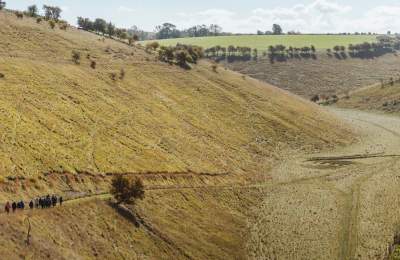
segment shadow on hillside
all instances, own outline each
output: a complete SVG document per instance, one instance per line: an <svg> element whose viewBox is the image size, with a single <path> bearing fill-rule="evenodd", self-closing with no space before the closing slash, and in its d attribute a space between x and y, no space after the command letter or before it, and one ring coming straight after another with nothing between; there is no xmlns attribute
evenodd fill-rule
<svg viewBox="0 0 400 260"><path fill-rule="evenodd" d="M139 218L136 214L125 206L121 205L118 205L118 204L111 201L108 201L107 204L111 207L116 210L118 214L119 214L126 219L135 225L135 227L139 228L141 224L143 224L144 221Z"/></svg>
<svg viewBox="0 0 400 260"><path fill-rule="evenodd" d="M172 248L176 249L181 254L187 258L191 259L190 255L189 255L180 247L172 240L170 238L155 227L149 223L145 221L142 217L132 210L127 207L123 205L119 205L111 201L108 201L108 205L114 209L123 217L135 225L137 228L141 226L145 228L152 236L157 238L160 239L167 244Z"/></svg>

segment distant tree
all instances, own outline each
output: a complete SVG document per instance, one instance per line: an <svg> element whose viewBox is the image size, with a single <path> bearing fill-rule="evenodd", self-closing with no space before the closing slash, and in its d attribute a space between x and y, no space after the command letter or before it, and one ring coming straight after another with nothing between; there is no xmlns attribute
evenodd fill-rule
<svg viewBox="0 0 400 260"><path fill-rule="evenodd" d="M144 198L145 194L144 186L142 180L138 178L134 180L128 179L127 177L120 175L116 175L112 180L110 193L113 195L117 202L117 204L126 203L130 203L134 204L138 199L142 200Z"/></svg>
<svg viewBox="0 0 400 260"><path fill-rule="evenodd" d="M258 58L258 49L256 48L253 49L253 54L252 54L255 60L256 59Z"/></svg>
<svg viewBox="0 0 400 260"><path fill-rule="evenodd" d="M56 6L53 6L43 5L43 9L45 13L45 15L44 15L46 20L49 20L54 19L52 20L58 21L61 16L62 10L62 9Z"/></svg>
<svg viewBox="0 0 400 260"><path fill-rule="evenodd" d="M85 18L81 17L78 17L77 19L77 23L80 29L81 28L86 30L85 22Z"/></svg>
<svg viewBox="0 0 400 260"><path fill-rule="evenodd" d="M236 51L236 49L233 45L229 45L231 46L228 46L227 52L228 50L228 56L233 56Z"/></svg>
<svg viewBox="0 0 400 260"><path fill-rule="evenodd" d="M175 28L177 27L173 24L169 23L165 23L156 27L156 35L157 39L161 39L176 38L180 37L180 31Z"/></svg>
<svg viewBox="0 0 400 260"><path fill-rule="evenodd" d="M259 30L257 30L257 35L264 35L264 32Z"/></svg>
<svg viewBox="0 0 400 260"><path fill-rule="evenodd" d="M81 29L85 30L90 31L94 30L94 23L88 18L78 17L77 20L78 25Z"/></svg>
<svg viewBox="0 0 400 260"><path fill-rule="evenodd" d="M272 30L274 35L280 35L284 32L283 31L280 25L276 24L273 24Z"/></svg>
<svg viewBox="0 0 400 260"><path fill-rule="evenodd" d="M337 45L336 46L335 45L333 49L336 53L339 52L341 49L341 47Z"/></svg>
<svg viewBox="0 0 400 260"><path fill-rule="evenodd" d="M96 32L101 33L104 35L106 32L107 27L107 23L104 19L98 18L94 21L93 28Z"/></svg>
<svg viewBox="0 0 400 260"><path fill-rule="evenodd" d="M28 6L27 11L28 16L32 17L36 17L38 13L38 9L36 5L30 5L32 6Z"/></svg>
<svg viewBox="0 0 400 260"><path fill-rule="evenodd" d="M0 10L3 10L6 6L6 2L1 0L0 1Z"/></svg>
<svg viewBox="0 0 400 260"><path fill-rule="evenodd" d="M209 28L210 33L214 36L216 36L220 35L222 31L222 27L216 24L211 24Z"/></svg>
<svg viewBox="0 0 400 260"><path fill-rule="evenodd" d="M110 21L107 25L106 29L106 33L108 34L110 38L114 36L116 33L116 29L115 25L113 25Z"/></svg>

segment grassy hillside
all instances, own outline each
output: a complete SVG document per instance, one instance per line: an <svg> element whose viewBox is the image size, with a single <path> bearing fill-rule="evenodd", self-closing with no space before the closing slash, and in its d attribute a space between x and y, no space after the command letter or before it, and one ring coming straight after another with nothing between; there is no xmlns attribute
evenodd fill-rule
<svg viewBox="0 0 400 260"><path fill-rule="evenodd" d="M70 29L66 32L57 29L52 31L46 23L38 25L27 19L18 22L13 15L2 12L0 16L2 40L0 44L0 70L6 77L0 80L1 93L0 100L2 123L0 128L2 161L0 174L33 176L49 171L132 172L159 171L231 172L258 172L267 170L273 158L277 158L284 149L297 149L306 144L315 148L335 140L342 142L347 134L337 127L337 121L317 107L296 97L260 82L229 71L220 70L215 74L208 63L202 63L190 71L158 62L153 55L147 54L139 48L132 48L110 40L101 41L97 35ZM81 52L82 60L80 65L73 64L70 53L74 50ZM127 76L122 80L112 81L110 73L118 73L123 68ZM97 69L90 69L88 55L97 62Z"/></svg>
<svg viewBox="0 0 400 260"><path fill-rule="evenodd" d="M225 63L224 65L228 68L282 88L298 95L308 98L317 94L327 95L340 94L360 88L369 85L379 83L381 79L387 80L392 77L396 77L400 72L400 57L396 54L388 54L372 59L362 59L356 58L338 59L334 57L329 57L324 53L317 55L317 59L293 59L286 62L276 62L272 64L269 59L262 58L257 61Z"/></svg>
<svg viewBox="0 0 400 260"><path fill-rule="evenodd" d="M252 48L256 48L260 50L266 50L271 45L282 44L286 46L301 47L313 45L318 49L323 49L332 48L336 45L347 46L350 44L357 44L365 42L372 42L376 41L376 36L372 35L245 35L241 36L229 36L207 37L186 38L159 40L160 44L168 46L171 45L176 45L177 43L198 45L207 48L219 45L223 47L227 47L230 45L251 47Z"/></svg>
<svg viewBox="0 0 400 260"><path fill-rule="evenodd" d="M104 259L203 259L245 259L246 253L244 241L247 235L243 233L246 227L246 212L261 198L253 192L245 191L240 192L226 191L188 191L162 191L148 193L145 201L139 205L137 211L145 223L137 227L133 224L133 220L118 213L107 201L99 200L76 201L54 209L33 211L29 215L29 220L31 224L31 242L28 247L25 242L28 227L27 214L16 214L11 217L0 213L0 222L2 226L1 249L3 259L17 259L21 258L42 259L91 259L95 258Z"/></svg>
<svg viewBox="0 0 400 260"><path fill-rule="evenodd" d="M1 200L27 198L52 192L62 193L99 192L107 190L111 173L129 173L143 178L147 189L146 199L137 206L137 211L149 226L137 227L103 201L89 202L79 201L54 210L30 212L10 218L1 214L0 220L3 227L0 250L6 259L21 258L83 259L97 257L106 259L143 257L153 259L170 258L222 259L245 258L246 226L250 207L257 207L261 195L257 188L250 192L234 191L232 183L241 184L247 178L259 174L267 178L270 167L286 153L301 150L312 151L352 141L351 131L331 114L305 100L254 79L220 68L215 73L208 62L204 61L188 70L162 63L139 47L132 47L89 33L70 28L66 31L50 29L47 23L37 24L30 19L17 20L13 14L0 12L0 71L4 76L0 81L0 196ZM32 242L29 247L25 244L27 216L31 216ZM80 65L75 64L71 58L72 51L81 52ZM118 77L122 68L125 72L125 78ZM216 185L224 185L225 189L212 189ZM96 69L90 67L91 61L96 61ZM113 81L112 72L118 76Z"/></svg>
<svg viewBox="0 0 400 260"><path fill-rule="evenodd" d="M390 113L400 113L400 85L398 82L393 85L386 83L384 85L378 84L363 88L359 90L352 92L345 98L341 98L337 106L347 108L356 108L362 110L367 110L382 111Z"/></svg>

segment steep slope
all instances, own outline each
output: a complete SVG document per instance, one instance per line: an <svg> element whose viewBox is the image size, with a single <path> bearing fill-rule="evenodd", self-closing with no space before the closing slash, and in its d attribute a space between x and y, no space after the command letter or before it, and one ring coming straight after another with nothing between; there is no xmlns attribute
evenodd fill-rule
<svg viewBox="0 0 400 260"><path fill-rule="evenodd" d="M59 193L100 192L107 190L112 173L125 173L143 177L146 188L146 199L134 208L156 232L145 226L136 227L103 201L87 202L55 210L30 212L16 216L0 216L3 229L0 252L7 259L24 257L62 259L111 258L194 259L229 259L246 257L247 221L252 207L257 207L261 199L261 191L245 185L247 178L259 175L268 178L268 170L286 154L302 150L311 152L339 144L343 145L353 141L352 132L334 116L316 105L269 85L227 70L220 69L215 73L208 62L202 62L189 71L159 62L154 54L149 54L139 47L132 47L89 33L70 28L66 31L50 29L47 23L37 24L30 19L17 20L12 13L0 12L0 72L5 76L0 81L0 196L1 200L25 198L55 192ZM27 214L31 215L32 233L31 246L25 243ZM80 65L74 64L71 58L72 51L81 52ZM90 67L91 61L96 61L96 69ZM122 68L126 77L118 77Z"/></svg>
<svg viewBox="0 0 400 260"><path fill-rule="evenodd" d="M50 171L131 172L150 171L241 172L264 172L271 164L270 159L277 158L284 149L317 148L327 144L347 142L349 132L333 117L310 103L270 86L228 71L212 72L208 63L202 63L190 71L158 62L153 55L147 54L140 49L127 46L92 34L71 29L65 32L57 29L51 30L46 23L36 25L30 19L18 20L12 15L1 12L0 17L0 32L2 39L0 43L0 70L6 77L0 80L1 142L1 174L9 174L31 176ZM75 65L71 60L72 50L81 51L82 60L80 65ZM110 73L118 73L122 68L126 71L125 79L111 80ZM89 59L97 62L96 70L89 67Z"/></svg>

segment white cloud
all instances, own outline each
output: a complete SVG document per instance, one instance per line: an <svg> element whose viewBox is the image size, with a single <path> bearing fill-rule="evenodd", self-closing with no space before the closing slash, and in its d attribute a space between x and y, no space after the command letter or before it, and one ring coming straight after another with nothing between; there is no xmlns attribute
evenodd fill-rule
<svg viewBox="0 0 400 260"><path fill-rule="evenodd" d="M340 4L334 0L317 0L307 5L299 4L289 7L280 7L264 9L260 8L254 9L247 17L228 10L220 9L210 9L194 13L180 13L174 22L180 27L187 27L196 24L204 24L217 23L221 25L225 31L238 32L249 32L254 33L257 29L264 30L270 30L273 23L280 23L285 31L294 30L309 33L342 32L367 31L380 32L385 32L390 29L393 31L400 31L400 20L396 17L400 12L400 5L386 6L379 6L369 10L360 16L356 17L351 6L344 4Z"/></svg>
<svg viewBox="0 0 400 260"><path fill-rule="evenodd" d="M119 6L118 8L118 12L128 12L126 13L134 12L135 10L129 7L123 6Z"/></svg>

